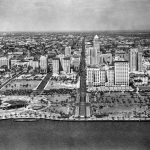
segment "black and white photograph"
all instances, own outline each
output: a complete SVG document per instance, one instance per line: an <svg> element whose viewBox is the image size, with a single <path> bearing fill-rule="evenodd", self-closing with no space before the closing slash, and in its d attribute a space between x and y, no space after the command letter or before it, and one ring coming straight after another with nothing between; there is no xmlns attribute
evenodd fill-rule
<svg viewBox="0 0 150 150"><path fill-rule="evenodd" d="M150 0L0 0L0 150L150 150Z"/></svg>

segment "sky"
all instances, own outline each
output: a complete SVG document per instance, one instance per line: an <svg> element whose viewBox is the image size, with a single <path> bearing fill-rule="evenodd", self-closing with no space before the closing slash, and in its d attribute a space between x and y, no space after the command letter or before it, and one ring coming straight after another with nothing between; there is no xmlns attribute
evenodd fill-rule
<svg viewBox="0 0 150 150"><path fill-rule="evenodd" d="M150 30L150 0L0 0L0 31L89 31L118 30Z"/></svg>

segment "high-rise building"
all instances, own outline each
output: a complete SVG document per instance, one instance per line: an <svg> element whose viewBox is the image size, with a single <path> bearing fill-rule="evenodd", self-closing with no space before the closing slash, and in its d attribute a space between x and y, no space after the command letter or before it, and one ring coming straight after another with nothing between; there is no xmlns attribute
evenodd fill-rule
<svg viewBox="0 0 150 150"><path fill-rule="evenodd" d="M87 64L88 65L94 65L95 64L95 60L93 59L95 59L94 54L94 48L92 47L88 47L87 49L86 47L87 55L86 53L86 58L87 62L86 60Z"/></svg>
<svg viewBox="0 0 150 150"><path fill-rule="evenodd" d="M56 56L60 59L60 62L62 65L63 61L63 60L65 56L64 54L60 54Z"/></svg>
<svg viewBox="0 0 150 150"><path fill-rule="evenodd" d="M70 66L71 62L70 57L65 57L64 59L63 57L62 63L63 71L67 73L70 73Z"/></svg>
<svg viewBox="0 0 150 150"><path fill-rule="evenodd" d="M140 71L141 73L142 69L142 50L140 46L139 47L134 49L130 49L130 72L136 71Z"/></svg>
<svg viewBox="0 0 150 150"><path fill-rule="evenodd" d="M130 49L130 72L137 71L138 60L137 56L138 52L138 49L134 48L135 49Z"/></svg>
<svg viewBox="0 0 150 150"><path fill-rule="evenodd" d="M142 72L141 71L143 70L142 63L142 52L138 52L138 71Z"/></svg>
<svg viewBox="0 0 150 150"><path fill-rule="evenodd" d="M71 56L71 46L69 46L65 48L65 56Z"/></svg>
<svg viewBox="0 0 150 150"><path fill-rule="evenodd" d="M53 58L52 63L53 68L52 66L53 69L53 76L55 74L59 74L59 71L60 59L56 57L57 58Z"/></svg>
<svg viewBox="0 0 150 150"><path fill-rule="evenodd" d="M110 68L107 70L107 76L106 81L107 79L106 84L108 86L114 86L115 80L115 75L114 66Z"/></svg>
<svg viewBox="0 0 150 150"><path fill-rule="evenodd" d="M74 71L78 71L79 70L80 62L80 58L74 58L71 63L73 68L74 68Z"/></svg>
<svg viewBox="0 0 150 150"><path fill-rule="evenodd" d="M123 85L128 86L129 84L129 65L128 61L115 61L115 85Z"/></svg>
<svg viewBox="0 0 150 150"><path fill-rule="evenodd" d="M93 40L93 47L97 50L98 54L100 51L100 47L99 38L96 34Z"/></svg>
<svg viewBox="0 0 150 150"><path fill-rule="evenodd" d="M47 72L48 61L47 56L41 56L40 59L40 72L44 73L48 73Z"/></svg>
<svg viewBox="0 0 150 150"><path fill-rule="evenodd" d="M98 54L100 53L100 47L99 38L96 34L93 40L93 46L94 50L93 53L94 61L94 65L97 65L98 61L97 62L98 58Z"/></svg>
<svg viewBox="0 0 150 150"><path fill-rule="evenodd" d="M142 72L141 71L143 70L142 61L142 57L143 51L142 53L142 49L139 45L138 50L138 71Z"/></svg>

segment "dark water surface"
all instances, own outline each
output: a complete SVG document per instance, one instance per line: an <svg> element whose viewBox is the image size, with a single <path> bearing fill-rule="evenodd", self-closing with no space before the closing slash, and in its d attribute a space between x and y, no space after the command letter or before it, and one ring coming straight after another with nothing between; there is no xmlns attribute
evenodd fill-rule
<svg viewBox="0 0 150 150"><path fill-rule="evenodd" d="M14 122L11 120L2 120L0 123L0 150L59 150L82 150L80 149L87 150L150 150L150 122L63 122L57 121L41 120L37 122Z"/></svg>

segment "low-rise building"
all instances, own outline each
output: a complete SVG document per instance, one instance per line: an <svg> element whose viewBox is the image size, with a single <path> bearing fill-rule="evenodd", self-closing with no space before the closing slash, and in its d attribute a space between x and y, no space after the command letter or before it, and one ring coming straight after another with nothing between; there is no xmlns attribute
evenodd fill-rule
<svg viewBox="0 0 150 150"><path fill-rule="evenodd" d="M28 65L29 66L30 66L34 69L39 68L39 61L37 61L29 60Z"/></svg>
<svg viewBox="0 0 150 150"><path fill-rule="evenodd" d="M148 75L144 74L135 74L133 77L134 84L137 86L143 85L147 85L148 83Z"/></svg>
<svg viewBox="0 0 150 150"><path fill-rule="evenodd" d="M0 57L0 67L5 65L6 66L9 68L10 67L9 64L9 59L6 57Z"/></svg>

